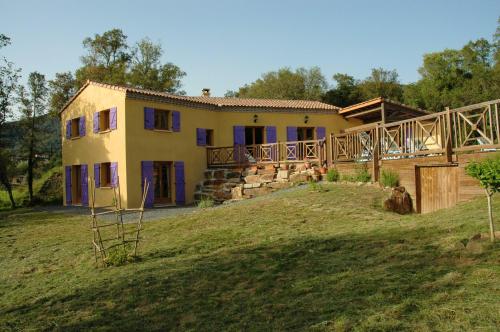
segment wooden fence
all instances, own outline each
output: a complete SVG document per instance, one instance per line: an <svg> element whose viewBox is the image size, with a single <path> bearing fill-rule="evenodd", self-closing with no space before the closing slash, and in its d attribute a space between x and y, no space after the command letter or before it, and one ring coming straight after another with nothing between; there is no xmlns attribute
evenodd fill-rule
<svg viewBox="0 0 500 332"><path fill-rule="evenodd" d="M353 161L365 161L377 159L393 159L424 156L446 155L451 159L453 153L468 151L488 151L500 148L500 130L499 111L500 99L454 109L447 109L441 112L401 121L385 124L379 124L369 129L330 136L331 158L333 162Z"/></svg>
<svg viewBox="0 0 500 332"><path fill-rule="evenodd" d="M315 140L299 141L252 145L240 145L221 147L207 147L207 166L213 166L238 165L276 163L290 163L310 161L322 164L326 161L326 140Z"/></svg>

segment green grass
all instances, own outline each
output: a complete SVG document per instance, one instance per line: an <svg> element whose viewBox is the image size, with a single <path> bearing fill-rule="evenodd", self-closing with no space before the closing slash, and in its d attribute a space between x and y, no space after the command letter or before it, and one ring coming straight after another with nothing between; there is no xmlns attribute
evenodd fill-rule
<svg viewBox="0 0 500 332"><path fill-rule="evenodd" d="M380 206L387 193L373 187L329 184L326 192L310 192L307 187L263 199L248 200L238 204L209 209L145 224L139 261L115 267L95 268L90 241L89 219L23 210L0 213L0 330L228 330L399 331L403 330L420 331L495 331L500 324L500 245L484 241L470 249L460 248L461 241L488 229L484 198L431 214L402 216L383 211ZM494 198L495 209L500 217L500 199Z"/></svg>

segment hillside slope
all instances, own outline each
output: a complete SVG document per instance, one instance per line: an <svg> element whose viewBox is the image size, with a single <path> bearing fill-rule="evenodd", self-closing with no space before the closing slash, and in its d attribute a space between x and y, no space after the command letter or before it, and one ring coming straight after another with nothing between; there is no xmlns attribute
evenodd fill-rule
<svg viewBox="0 0 500 332"><path fill-rule="evenodd" d="M500 324L500 244L474 240L465 248L469 238L480 231L487 232L485 200L481 199L428 215L399 216L380 210L381 200L388 194L372 187L340 185L328 185L329 192L310 192L308 187L230 205L209 209L146 224L140 261L122 266L95 269L90 242L91 234L88 217L23 210L0 214L0 247L4 248L0 260L0 329L103 330L373 330L452 331L471 330L494 331ZM497 219L500 214L500 200L495 198Z"/></svg>

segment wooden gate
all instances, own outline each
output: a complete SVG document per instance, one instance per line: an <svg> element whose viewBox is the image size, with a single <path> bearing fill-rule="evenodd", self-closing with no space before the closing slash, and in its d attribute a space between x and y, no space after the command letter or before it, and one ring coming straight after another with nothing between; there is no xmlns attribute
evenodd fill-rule
<svg viewBox="0 0 500 332"><path fill-rule="evenodd" d="M454 206L458 201L459 168L458 165L448 164L439 164L435 165L416 165L416 184L417 206L417 212L424 213L432 212L440 209Z"/></svg>

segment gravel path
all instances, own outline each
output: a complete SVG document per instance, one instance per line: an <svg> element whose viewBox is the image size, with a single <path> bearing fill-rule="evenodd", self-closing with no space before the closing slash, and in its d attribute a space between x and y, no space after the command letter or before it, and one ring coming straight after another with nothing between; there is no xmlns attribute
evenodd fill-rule
<svg viewBox="0 0 500 332"><path fill-rule="evenodd" d="M175 216L178 216L200 211L200 209L193 205L180 207L164 207L160 208L146 209L144 215L144 221L150 221L159 220ZM33 208L35 211L75 215L90 216L90 212L89 208L83 207L46 206ZM224 204L213 207L213 209L220 209L227 208L234 205L241 204L246 204L257 201L264 200L270 197L278 197L286 193L304 189L306 185L302 185L276 191L272 193L254 198L233 202L229 204ZM137 214L129 214L123 216L125 222L135 222L137 219ZM114 220L114 214L110 214L99 217L105 220Z"/></svg>

